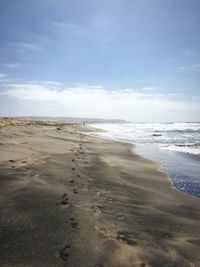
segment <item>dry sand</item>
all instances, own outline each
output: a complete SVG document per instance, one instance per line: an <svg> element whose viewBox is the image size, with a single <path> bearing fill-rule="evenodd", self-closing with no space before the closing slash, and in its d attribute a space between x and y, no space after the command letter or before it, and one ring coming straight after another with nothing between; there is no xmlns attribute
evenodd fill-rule
<svg viewBox="0 0 200 267"><path fill-rule="evenodd" d="M159 166L132 153L132 147L128 144L92 138L78 132L85 130L83 126L75 124L42 123L25 121L17 123L15 119L10 123L3 120L0 124L7 127L0 127L0 267L56 267L150 267L200 267L200 199L194 198L173 189L168 178L159 170Z"/></svg>

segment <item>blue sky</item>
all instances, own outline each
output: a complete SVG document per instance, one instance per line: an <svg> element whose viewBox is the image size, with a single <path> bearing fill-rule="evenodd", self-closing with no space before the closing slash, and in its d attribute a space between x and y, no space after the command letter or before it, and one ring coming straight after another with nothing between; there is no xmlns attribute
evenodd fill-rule
<svg viewBox="0 0 200 267"><path fill-rule="evenodd" d="M105 1L83 0L47 0L43 1L35 0L14 0L10 1L1 0L0 7L0 115L7 116L23 115L54 116L78 116L110 118L122 118L135 121L200 121L200 10L200 0L109 0Z"/></svg>

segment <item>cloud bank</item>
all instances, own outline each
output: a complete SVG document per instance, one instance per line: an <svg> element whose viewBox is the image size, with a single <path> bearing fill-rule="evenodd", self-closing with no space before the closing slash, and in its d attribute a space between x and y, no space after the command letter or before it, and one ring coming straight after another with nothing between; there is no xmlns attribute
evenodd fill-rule
<svg viewBox="0 0 200 267"><path fill-rule="evenodd" d="M37 107L37 114L31 114L38 116L67 116L86 117L101 118L124 119L135 121L187 121L191 118L195 118L198 119L196 114L200 114L200 107L199 103L192 103L173 100L168 96L148 91L140 91L132 89L114 90L110 90L98 85L93 86L89 85L83 85L68 87L62 87L60 83L49 81L44 82L18 83L8 84L6 89L3 93L4 96L15 98L19 101L27 103L32 107Z"/></svg>

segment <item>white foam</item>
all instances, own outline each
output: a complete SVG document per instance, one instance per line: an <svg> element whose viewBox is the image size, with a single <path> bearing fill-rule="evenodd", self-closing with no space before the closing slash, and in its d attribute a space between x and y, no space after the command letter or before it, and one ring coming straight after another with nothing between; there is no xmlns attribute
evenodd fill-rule
<svg viewBox="0 0 200 267"><path fill-rule="evenodd" d="M138 124L130 123L100 123L96 124L92 124L91 126L105 130L105 132L96 132L92 134L102 137L135 144L146 144L158 147L165 150L176 151L194 154L200 154L200 123L174 123L170 124L160 123L136 123Z"/></svg>

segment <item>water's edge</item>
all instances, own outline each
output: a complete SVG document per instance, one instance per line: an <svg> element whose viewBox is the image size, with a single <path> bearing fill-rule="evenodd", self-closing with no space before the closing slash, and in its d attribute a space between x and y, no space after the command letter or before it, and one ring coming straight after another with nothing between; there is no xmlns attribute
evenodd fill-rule
<svg viewBox="0 0 200 267"><path fill-rule="evenodd" d="M158 148L154 148L146 145L134 145L134 153L135 153L143 157L151 160L160 165L165 172L169 177L174 187L180 191L196 197L200 197L200 184L199 169L200 157L198 156L187 153L179 152L165 151Z"/></svg>
<svg viewBox="0 0 200 267"><path fill-rule="evenodd" d="M133 144L132 142L123 141L104 137L99 133L83 132L83 134L94 137L102 139L128 143L132 145L133 149L132 148L133 153L152 161L159 165L161 170L165 172L169 179L171 183L173 188L194 197L200 197L200 176L199 172L200 160L200 156L190 154L181 152L175 152L163 150L146 145Z"/></svg>

